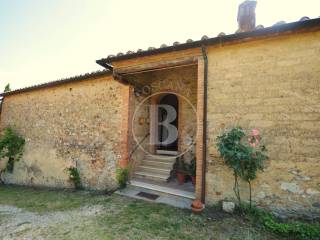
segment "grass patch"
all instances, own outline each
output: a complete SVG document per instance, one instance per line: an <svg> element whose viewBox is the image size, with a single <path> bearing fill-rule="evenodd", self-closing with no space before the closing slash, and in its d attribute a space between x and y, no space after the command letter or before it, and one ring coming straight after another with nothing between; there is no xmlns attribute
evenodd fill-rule
<svg viewBox="0 0 320 240"><path fill-rule="evenodd" d="M244 240L249 239L274 240L282 238L261 228L256 227L253 223L238 216L224 213L216 208L207 208L205 212L201 215L193 215L190 210L184 210L160 204L155 204L143 201L131 199L114 194L110 196L104 195L99 195L84 191L79 191L75 192L58 190L46 189L39 190L30 188L6 186L7 187L0 186L0 205L11 205L31 211L41 213L40 218L45 216L46 212L62 211L71 209L75 211L81 207L98 205L103 207L97 215L90 215L90 217L77 217L70 220L48 225L40 231L36 230L38 238L53 239L147 239L222 239ZM25 234L33 230L28 230Z"/></svg>
<svg viewBox="0 0 320 240"><path fill-rule="evenodd" d="M16 186L5 186L1 185L0 188L0 204L5 205L9 205L14 206L30 211L40 213L54 211L61 211L74 209L85 205L98 204L103 202L107 200L106 195L102 196L98 195L85 191L60 190L50 189L42 189L28 188Z"/></svg>
<svg viewBox="0 0 320 240"><path fill-rule="evenodd" d="M310 223L299 221L291 221L283 222L278 219L271 213L261 209L255 208L250 209L247 205L244 209L244 213L247 219L251 222L257 225L282 236L290 239L305 240L320 240L320 222Z"/></svg>
<svg viewBox="0 0 320 240"><path fill-rule="evenodd" d="M255 227L251 224L241 219L240 217L222 213L217 211L215 215L212 211L199 215L191 214L190 210L183 210L160 204L155 204L141 201L129 200L125 198L122 206L102 216L99 219L100 228L109 236L113 236L113 239L201 239L269 239L282 239L277 236L266 231ZM217 218L212 218L213 215L218 216ZM125 236L130 236L129 238Z"/></svg>

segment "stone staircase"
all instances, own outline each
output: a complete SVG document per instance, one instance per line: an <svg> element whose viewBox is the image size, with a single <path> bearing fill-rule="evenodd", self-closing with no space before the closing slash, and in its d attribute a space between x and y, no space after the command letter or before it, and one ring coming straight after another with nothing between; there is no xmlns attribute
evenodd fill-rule
<svg viewBox="0 0 320 240"><path fill-rule="evenodd" d="M171 151L158 150L155 155L147 154L137 167L134 170L129 183L126 188L118 191L115 193L125 196L148 201L158 203L166 204L181 208L185 208L190 209L192 203L195 198L194 190L192 191L187 188L182 188L174 181L168 181L177 157L178 153L179 152ZM149 197L144 194L151 194L155 199ZM140 196L142 192L145 196Z"/></svg>
<svg viewBox="0 0 320 240"><path fill-rule="evenodd" d="M169 180L171 171L173 170L174 162L175 164L177 152L169 151L157 150L157 154L153 155L149 154L145 156L141 163L135 170L133 176L133 178L138 179L142 179L155 181L160 182L166 182Z"/></svg>

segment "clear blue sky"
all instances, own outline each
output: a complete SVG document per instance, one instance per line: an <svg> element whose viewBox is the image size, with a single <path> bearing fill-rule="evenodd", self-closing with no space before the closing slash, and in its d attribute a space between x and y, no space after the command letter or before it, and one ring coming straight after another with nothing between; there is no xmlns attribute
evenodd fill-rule
<svg viewBox="0 0 320 240"><path fill-rule="evenodd" d="M33 85L100 69L95 60L120 51L124 52L141 48L145 49L151 46L159 47L162 43L171 44L175 41L185 42L189 38L196 40L205 34L211 37L216 36L219 32L234 33L237 28L237 10L240 0L199 0L195 1L181 0L86 0L0 0L0 92L8 82L12 89ZM320 0L258 0L257 9L257 24L269 26L281 20L288 22L296 21L304 15L314 19L320 15Z"/></svg>

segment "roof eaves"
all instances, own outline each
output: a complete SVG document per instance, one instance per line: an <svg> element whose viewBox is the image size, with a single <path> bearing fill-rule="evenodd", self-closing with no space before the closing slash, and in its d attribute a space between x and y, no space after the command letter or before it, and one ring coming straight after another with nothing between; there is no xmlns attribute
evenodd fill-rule
<svg viewBox="0 0 320 240"><path fill-rule="evenodd" d="M21 93L33 90L49 87L55 86L68 83L97 77L111 74L111 71L106 69L105 70L92 72L67 78L61 79L58 80L45 83L31 86L14 90L13 91L5 92L1 93L0 96L1 97L7 96L19 93Z"/></svg>

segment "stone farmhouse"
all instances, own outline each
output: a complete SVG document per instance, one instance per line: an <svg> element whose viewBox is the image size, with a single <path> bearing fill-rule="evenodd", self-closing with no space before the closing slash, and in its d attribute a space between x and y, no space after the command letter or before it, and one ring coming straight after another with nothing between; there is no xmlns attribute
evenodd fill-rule
<svg viewBox="0 0 320 240"><path fill-rule="evenodd" d="M184 43L175 42L169 46L164 44L157 48L119 53L96 61L104 70L2 93L3 100L1 110L1 129L12 125L26 140L23 157L15 166L14 172L4 174L4 181L9 184L66 188L73 187L65 170L67 166L76 166L79 170L85 188L98 190L115 188L117 184L115 178L116 168L130 166L130 185L142 188L147 188L201 201L209 205L224 199L234 199L232 171L225 165L216 148L216 137L226 128L241 126L245 129L259 128L267 147L269 158L264 172L260 172L253 184L253 198L256 204L280 212L320 214L320 18L312 19L305 17L292 23L279 22L270 27L256 26L255 15L256 1L246 1L239 5L237 33L228 35L222 33L212 38L205 36L196 41L189 39ZM196 174L194 183L178 184L174 171L176 159L183 156L185 162L196 161ZM167 110L174 110L174 117L170 122L170 129L161 124L168 114L159 105L169 106ZM170 135L178 136L174 141L161 141Z"/></svg>

